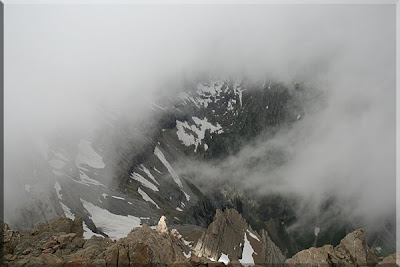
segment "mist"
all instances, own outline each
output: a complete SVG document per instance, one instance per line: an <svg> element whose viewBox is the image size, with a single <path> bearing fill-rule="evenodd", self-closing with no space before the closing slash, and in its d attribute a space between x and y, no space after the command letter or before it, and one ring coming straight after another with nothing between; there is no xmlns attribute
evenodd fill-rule
<svg viewBox="0 0 400 267"><path fill-rule="evenodd" d="M103 125L104 110L122 114L126 124L137 125L149 117L148 110L151 102L175 96L182 80L193 77L202 72L234 77L241 75L256 81L267 78L288 84L298 80L322 93L323 97L307 105L305 115L292 129L283 129L271 140L260 139L257 145L250 144L215 168L202 165L181 171L202 173L201 179L210 180L219 179L227 169L237 184L246 189L257 189L259 194L275 193L299 196L306 210L315 210L326 199L333 196L339 199L345 215L361 219L370 224L395 212L395 5L139 5L6 5L5 10L5 213L19 209L12 189L23 183L24 175L16 176L14 171L31 164L30 152L56 135L61 135L65 138L89 134ZM248 160L250 156L262 157L272 149L276 149L285 155L286 161L283 165L263 164L249 168Z"/></svg>

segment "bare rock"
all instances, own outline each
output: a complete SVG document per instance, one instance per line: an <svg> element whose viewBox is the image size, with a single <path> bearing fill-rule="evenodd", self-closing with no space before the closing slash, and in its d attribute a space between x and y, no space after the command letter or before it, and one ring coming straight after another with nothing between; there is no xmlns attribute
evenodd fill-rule
<svg viewBox="0 0 400 267"><path fill-rule="evenodd" d="M181 241L172 235L160 234L152 229L148 225L143 225L143 227L133 229L128 235L128 236L117 241L116 245L119 249L118 259L118 263L127 261L136 264L166 264L181 260L186 260L183 253L185 248ZM111 250L107 252L108 258L112 259L115 252Z"/></svg>
<svg viewBox="0 0 400 267"><path fill-rule="evenodd" d="M181 239L182 237L182 236L178 231L177 229L172 229L171 232L172 235L178 239Z"/></svg>
<svg viewBox="0 0 400 267"><path fill-rule="evenodd" d="M105 250L105 255L104 259L105 259L107 265L113 266L117 266L119 254L119 249L117 245L115 244L114 244L110 246Z"/></svg>
<svg viewBox="0 0 400 267"><path fill-rule="evenodd" d="M61 244L69 242L73 241L71 240L77 235L74 233L68 233L70 234L61 235L57 238L57 242Z"/></svg>
<svg viewBox="0 0 400 267"><path fill-rule="evenodd" d="M168 228L166 222L166 218L165 216L161 216L161 217L156 228L156 231L160 234L168 233Z"/></svg>
<svg viewBox="0 0 400 267"><path fill-rule="evenodd" d="M15 248L21 241L21 236L19 232L20 231L15 231L10 229L7 223L2 223L2 236L3 240L2 247L2 253L3 255L8 254L13 252Z"/></svg>
<svg viewBox="0 0 400 267"><path fill-rule="evenodd" d="M290 259L286 260L286 263L290 265L299 265L303 264L320 265L328 264L330 266L344 265L349 266L358 266L375 265L378 261L378 259L373 251L366 243L366 236L363 229L359 229L349 234L341 240L340 244L334 248L330 244L319 248L312 248L301 251L295 255Z"/></svg>
<svg viewBox="0 0 400 267"><path fill-rule="evenodd" d="M382 259L376 266L379 267L395 267L400 266L397 263L398 256L397 253L394 253Z"/></svg>
<svg viewBox="0 0 400 267"><path fill-rule="evenodd" d="M329 245L326 245L320 248L315 248L313 247L309 249L301 251L295 255L290 259L286 260L286 263L290 265L307 264L318 266L319 265L332 265L331 258L331 256L335 254L333 246Z"/></svg>
<svg viewBox="0 0 400 267"><path fill-rule="evenodd" d="M228 256L231 263L239 264L239 261L242 257L245 242L249 242L254 252L252 256L255 264L263 265L268 264L273 264L284 263L285 259L280 250L269 237L266 231L262 232L261 236L251 229L240 213L233 209L226 209L224 212L217 210L214 220L203 235L197 242L194 249L196 256L210 259L219 260L222 254L223 253Z"/></svg>
<svg viewBox="0 0 400 267"><path fill-rule="evenodd" d="M86 259L72 259L74 260L67 261L64 266L65 267L92 267L91 261Z"/></svg>
<svg viewBox="0 0 400 267"><path fill-rule="evenodd" d="M338 252L347 256L349 254L350 258L346 257L345 260L348 263L356 263L360 265L367 265L376 264L378 261L377 257L372 249L367 245L366 240L366 235L364 229L358 229L349 234L342 239L340 243L335 249Z"/></svg>
<svg viewBox="0 0 400 267"><path fill-rule="evenodd" d="M226 209L224 212L217 210L214 220L203 235L198 241L195 246L195 252L196 256L210 258L218 260L222 253L229 255L234 259L238 259L241 258L242 250L241 244L243 244L245 231L247 228L247 224L243 217L234 209Z"/></svg>
<svg viewBox="0 0 400 267"><path fill-rule="evenodd" d="M38 235L46 232L55 233L73 233L77 234L78 238L83 236L83 232L82 219L80 218L76 218L73 220L69 219L71 218L61 217L56 217L51 220L49 224L39 223L28 232L32 235Z"/></svg>
<svg viewBox="0 0 400 267"><path fill-rule="evenodd" d="M81 217L76 217L73 221L71 227L71 232L76 234L77 237L83 237L83 232L84 234L83 227L83 221Z"/></svg>

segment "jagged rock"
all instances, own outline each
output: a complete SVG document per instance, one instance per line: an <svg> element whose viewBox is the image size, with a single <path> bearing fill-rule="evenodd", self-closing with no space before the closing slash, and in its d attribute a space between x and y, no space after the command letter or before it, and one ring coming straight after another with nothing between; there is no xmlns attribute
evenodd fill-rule
<svg viewBox="0 0 400 267"><path fill-rule="evenodd" d="M242 251L240 244L243 244L243 238L247 224L241 215L234 209L226 209L224 212L217 210L214 220L203 235L196 244L194 249L197 256L209 258L218 260L222 253L230 255L232 259L237 259L241 257Z"/></svg>
<svg viewBox="0 0 400 267"><path fill-rule="evenodd" d="M68 234L62 235L57 238L57 242L61 244L66 243L72 241L72 239L77 235L74 233L70 233Z"/></svg>
<svg viewBox="0 0 400 267"><path fill-rule="evenodd" d="M83 219L80 217L76 217L73 221L71 228L71 232L76 234L77 237L83 237L83 232L84 234L83 227Z"/></svg>
<svg viewBox="0 0 400 267"><path fill-rule="evenodd" d="M226 266L221 262L216 262L223 253L229 257L229 266L240 266L243 251L250 248L255 265L276 265L284 263L284 258L279 249L269 237L267 232L262 230L259 234L252 230L243 218L236 210L230 209L223 212L218 210L213 222L198 241L194 250L185 245L185 241L176 229L167 230L165 217L159 220L160 231L153 230L147 225L135 228L124 238L114 241L108 238L94 236L86 240L79 236L80 228L78 224L73 228L73 220L57 219L47 225L41 224L35 227L34 231L13 231L3 224L3 233L9 243L15 241L14 249L4 255L2 259L5 266L160 266L188 267L193 266ZM396 254L383 258L378 259L366 243L365 232L361 229L348 234L335 249L330 245L301 251L285 262L289 265L311 264L317 266L376 266L396 266ZM79 233L53 232L57 230L70 231L73 229ZM54 222L62 222L61 227L54 227ZM83 223L79 219L76 223Z"/></svg>
<svg viewBox="0 0 400 267"><path fill-rule="evenodd" d="M83 232L82 219L80 218L76 218L73 220L69 219L71 218L61 217L57 217L53 219L52 219L49 224L40 223L30 230L30 234L32 235L36 235L44 233L44 232L57 233L63 232L68 234L69 233L75 233L78 237L82 237L83 236Z"/></svg>
<svg viewBox="0 0 400 267"><path fill-rule="evenodd" d="M2 247L2 251L3 255L8 254L13 252L15 248L20 242L21 237L19 232L18 231L10 230L10 229L7 223L1 223L3 224L1 228L2 230L2 236L3 240Z"/></svg>
<svg viewBox="0 0 400 267"><path fill-rule="evenodd" d="M147 263L171 263L180 260L184 260L185 258L183 253L185 248L183 243L173 235L160 234L146 225L144 225L140 228L136 228L131 231L128 236L117 241L116 245L119 247L119 259L123 253L130 256L127 258L132 262L144 264Z"/></svg>
<svg viewBox="0 0 400 267"><path fill-rule="evenodd" d="M118 262L119 253L119 249L117 245L115 244L106 249L105 254L105 260L107 264L108 265L112 266L116 266Z"/></svg>
<svg viewBox="0 0 400 267"><path fill-rule="evenodd" d="M91 260L79 259L73 259L75 260L67 261L64 266L65 267L91 267L92 265L90 261Z"/></svg>
<svg viewBox="0 0 400 267"><path fill-rule="evenodd" d="M374 252L366 243L366 235L364 229L359 229L351 233L341 240L340 244L335 248L336 251L341 253L345 255L350 255L350 258L346 257L346 261L350 263L356 263L362 265L366 265L377 264L378 260Z"/></svg>
<svg viewBox="0 0 400 267"><path fill-rule="evenodd" d="M42 254L37 257L34 257L30 256L15 262L13 265L20 266L33 266L31 267L38 266L62 266L64 265L64 261L58 257L52 254Z"/></svg>
<svg viewBox="0 0 400 267"><path fill-rule="evenodd" d="M283 263L285 259L277 246L272 242L265 230L261 237L250 228L242 216L235 209L226 209L224 212L217 210L213 223L211 223L209 227L196 244L194 249L196 256L217 260L221 257L222 253L229 256L230 263L238 263L242 257L245 240L247 240L254 251L252 256L256 264L272 264Z"/></svg>
<svg viewBox="0 0 400 267"><path fill-rule="evenodd" d="M379 267L393 267L400 266L397 263L398 256L397 253L394 253L382 259L376 266Z"/></svg>
<svg viewBox="0 0 400 267"><path fill-rule="evenodd" d="M261 230L261 240L263 245L261 251L259 255L259 259L255 257L255 262L262 262L266 264L280 264L284 262L285 261L285 257L282 253L278 246L273 242L269 236L267 231L265 230Z"/></svg>
<svg viewBox="0 0 400 267"><path fill-rule="evenodd" d="M156 231L161 234L166 233L168 233L168 228L166 222L166 218L165 216L161 216L161 217L156 228Z"/></svg>
<svg viewBox="0 0 400 267"><path fill-rule="evenodd" d="M340 244L334 248L330 244L319 248L312 248L299 252L290 259L286 260L286 263L290 265L308 264L317 265L327 264L330 266L343 265L354 266L359 265L363 266L370 265L368 266L375 265L378 261L378 259L373 251L366 243L366 236L363 229L359 229L349 234L341 240Z"/></svg>
<svg viewBox="0 0 400 267"><path fill-rule="evenodd" d="M326 245L320 248L315 248L313 247L307 250L304 250L300 252L295 255L290 259L286 260L286 263L290 265L305 264L316 265L316 267L319 263L321 265L325 265L327 264L332 265L331 258L335 255L333 246L329 245Z"/></svg>
<svg viewBox="0 0 400 267"><path fill-rule="evenodd" d="M65 259L71 260L77 258L94 261L97 260L104 260L105 256L105 250L114 243L111 239L96 236L92 236L91 238L85 241L81 249L73 249L74 252L70 253L69 255L65 255Z"/></svg>
<svg viewBox="0 0 400 267"><path fill-rule="evenodd" d="M171 232L172 235L178 239L181 239L182 237L182 236L178 231L177 229L172 229Z"/></svg>

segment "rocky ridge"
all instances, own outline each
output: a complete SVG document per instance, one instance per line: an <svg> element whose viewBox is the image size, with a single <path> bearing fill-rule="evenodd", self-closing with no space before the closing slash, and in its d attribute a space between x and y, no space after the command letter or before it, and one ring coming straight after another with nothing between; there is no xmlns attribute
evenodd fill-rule
<svg viewBox="0 0 400 267"><path fill-rule="evenodd" d="M228 209L224 211L217 210L214 220L193 246L183 238L177 229L168 229L166 217L162 216L155 229L145 224L140 227L133 228L126 237L115 240L94 235L89 239L83 239L82 218L71 219L62 217L52 219L49 224L39 224L27 231L19 231L11 230L5 222L2 228L3 232L2 259L4 266L173 266L237 266L250 266L283 265L294 266L305 264L319 266L396 266L396 254L380 259L367 244L365 231L360 229L353 232L344 237L339 245L335 247L328 245L318 248L312 248L299 252L291 258L286 260L279 249L269 237L267 232L263 231L259 234L251 228L239 213L233 209Z"/></svg>
<svg viewBox="0 0 400 267"><path fill-rule="evenodd" d="M266 231L262 231L260 235L251 228L241 215L235 209L226 209L224 212L217 210L214 220L196 244L195 249L197 256L201 256L216 260L221 260L221 258L227 262L247 264L276 264L284 262L285 259L280 250L269 237Z"/></svg>
<svg viewBox="0 0 400 267"><path fill-rule="evenodd" d="M317 248L312 247L312 248L305 250L299 252L291 258L284 262L290 266L297 266L305 263L317 266L364 266L396 266L396 254L391 254L385 258L377 257L374 251L370 248L366 242L366 234L363 229L359 229L350 233L343 238L338 246L334 247L331 245L327 245Z"/></svg>

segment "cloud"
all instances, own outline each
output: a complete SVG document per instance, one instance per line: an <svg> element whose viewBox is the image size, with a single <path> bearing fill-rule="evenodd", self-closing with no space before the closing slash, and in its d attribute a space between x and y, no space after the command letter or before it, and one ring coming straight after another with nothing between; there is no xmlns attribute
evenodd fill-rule
<svg viewBox="0 0 400 267"><path fill-rule="evenodd" d="M8 5L5 10L5 146L6 186L14 183L13 177L7 176L7 171L30 164L29 159L21 158L36 140L46 140L58 133L68 136L89 132L102 122L99 107L124 113L130 123L147 115L148 103L160 97L173 96L184 77L191 77L203 71L231 76L244 74L254 80L266 76L285 83L300 80L324 93L324 99L310 106L304 118L290 131L284 130L273 139L264 141L262 146L246 147L237 155L222 163L219 171L234 167L231 174L238 181L247 176L245 186L258 187L261 193L275 191L287 194L295 193L318 203L331 194L340 198L352 212L372 221L393 211L395 188L395 127L395 5L139 5ZM249 153L262 158L271 148L282 152L288 160L282 166L246 168ZM205 180L216 176L219 172L207 169Z"/></svg>

